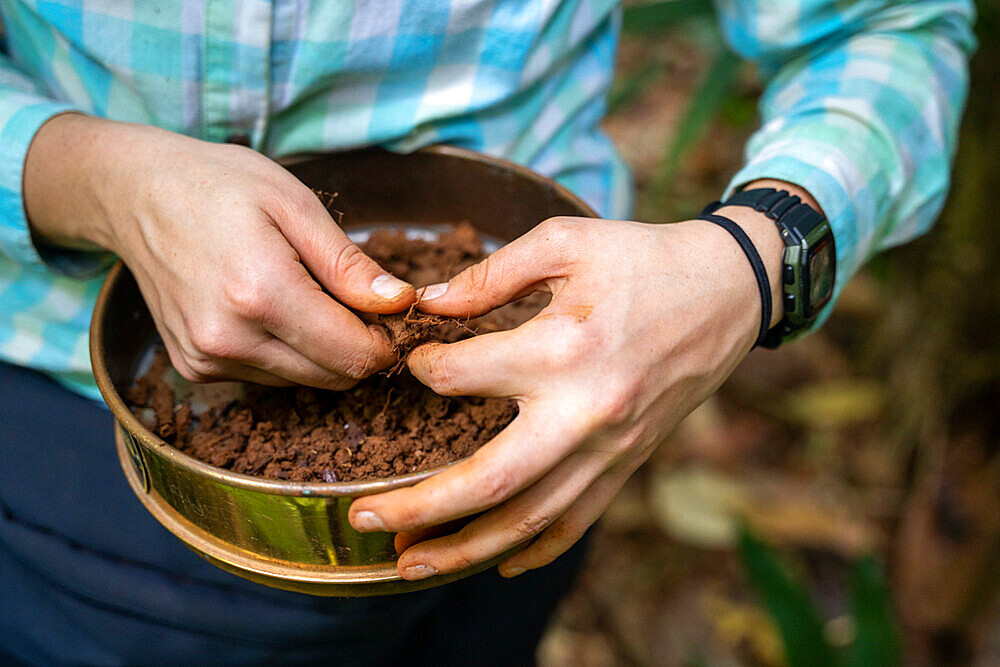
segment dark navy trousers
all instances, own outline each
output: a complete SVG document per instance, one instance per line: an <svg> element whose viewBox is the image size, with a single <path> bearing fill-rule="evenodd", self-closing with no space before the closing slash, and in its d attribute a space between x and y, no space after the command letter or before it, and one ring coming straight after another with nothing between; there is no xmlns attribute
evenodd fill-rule
<svg viewBox="0 0 1000 667"><path fill-rule="evenodd" d="M550 566L507 581L491 571L433 590L394 596L350 600L316 597L271 589L242 580L203 561L157 523L133 495L119 467L113 441L113 418L105 406L75 395L39 373L0 363L0 662L17 660L28 664L286 664L322 662L337 665L530 665L545 623L578 571L584 550L580 544Z"/></svg>

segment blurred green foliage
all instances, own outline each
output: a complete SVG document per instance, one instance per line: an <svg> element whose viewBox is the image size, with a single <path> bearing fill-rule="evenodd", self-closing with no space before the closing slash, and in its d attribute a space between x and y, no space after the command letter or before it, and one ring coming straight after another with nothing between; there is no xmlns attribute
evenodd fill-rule
<svg viewBox="0 0 1000 667"><path fill-rule="evenodd" d="M704 136L723 108L736 97L738 76L742 62L740 58L728 51L722 50L716 57L701 84L693 96L676 132L667 148L650 185L648 193L655 203L667 197L677 171L686 155Z"/></svg>
<svg viewBox="0 0 1000 667"><path fill-rule="evenodd" d="M723 39L716 22L713 3L693 0L667 0L628 6L624 12L623 31L626 35L652 35L672 29L697 27L703 46L712 58L711 64L691 98L676 130L670 139L651 182L644 193L650 207L659 209L669 197L674 179L686 156L702 140L712 124L721 116L737 124L749 124L755 118L753 101L740 100L738 84L743 61L722 46ZM609 111L613 112L661 82L664 72L659 63L652 61L634 76L617 82L609 97Z"/></svg>
<svg viewBox="0 0 1000 667"><path fill-rule="evenodd" d="M693 19L714 15L714 5L710 2L699 0L663 0L658 2L644 3L627 7L624 14L622 29L626 34L662 34L662 32L676 27L683 22Z"/></svg>
<svg viewBox="0 0 1000 667"><path fill-rule="evenodd" d="M837 651L826 639L820 614L800 577L796 576L793 567L774 550L749 532L742 533L740 545L741 558L748 577L778 627L784 645L786 662L793 667L866 667L874 665L893 667L901 663L901 649L895 622L892 618L890 596L883 572L874 556L866 555L851 564L850 577L851 614L855 631L854 639L845 651Z"/></svg>

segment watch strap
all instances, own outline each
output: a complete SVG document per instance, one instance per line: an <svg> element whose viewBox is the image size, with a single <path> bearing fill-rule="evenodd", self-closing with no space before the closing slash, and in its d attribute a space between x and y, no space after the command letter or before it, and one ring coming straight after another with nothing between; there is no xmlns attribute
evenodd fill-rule
<svg viewBox="0 0 1000 667"><path fill-rule="evenodd" d="M782 234L786 245L798 244L810 230L825 220L823 215L807 204L803 202L801 198L786 191L773 188L760 188L751 190L744 190L737 192L725 202L720 203L720 207L732 205L748 206L764 214L778 223L783 232L787 231L791 234L791 238Z"/></svg>
<svg viewBox="0 0 1000 667"><path fill-rule="evenodd" d="M713 202L703 212L703 216L707 213L713 213L721 207L733 205L750 207L775 221L786 248L793 246L801 246L806 238L817 226L826 223L825 218L820 212L803 202L801 198L786 191L773 188L756 188L737 192L724 202ZM786 315L779 323L768 331L763 333L757 342L761 347L776 348L791 335L811 324L812 318L801 322L796 319L797 325ZM783 265L782 274L789 269L789 265Z"/></svg>
<svg viewBox="0 0 1000 667"><path fill-rule="evenodd" d="M785 338L790 335L793 331L785 319L783 319L763 335L759 342L759 346L768 349L776 349L784 342Z"/></svg>

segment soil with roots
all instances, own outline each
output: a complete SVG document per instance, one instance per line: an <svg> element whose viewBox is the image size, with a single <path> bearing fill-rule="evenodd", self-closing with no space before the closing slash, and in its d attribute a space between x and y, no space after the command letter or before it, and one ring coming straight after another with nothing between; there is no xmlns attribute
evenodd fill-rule
<svg viewBox="0 0 1000 667"><path fill-rule="evenodd" d="M434 468L469 456L498 433L517 416L517 403L509 399L439 396L418 381L408 372L404 361L411 350L426 342L453 342L483 332L512 328L537 313L544 304L543 295L534 295L467 322L425 314L413 308L404 313L367 318L384 326L400 361L395 365L359 383L351 390L336 392L305 387L275 388L243 383L196 387L185 382L172 369L166 353L160 349L149 368L130 389L126 397L134 413L167 442L203 462L240 473L282 480L318 482L352 481L379 478ZM409 237L400 231L377 230L361 247L391 273L419 286L444 281L486 256L481 239L471 225L460 223L431 241Z"/></svg>

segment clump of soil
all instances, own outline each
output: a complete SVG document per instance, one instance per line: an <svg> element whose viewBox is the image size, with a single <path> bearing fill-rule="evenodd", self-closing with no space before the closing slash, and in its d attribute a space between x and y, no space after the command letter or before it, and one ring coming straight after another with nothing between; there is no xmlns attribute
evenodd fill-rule
<svg viewBox="0 0 1000 667"><path fill-rule="evenodd" d="M383 326L389 335L393 350L399 361L387 372L391 375L403 368L410 352L420 345L429 342L454 342L464 337L466 333L473 335L477 332L459 320L421 312L414 306L404 313L376 316L375 321Z"/></svg>
<svg viewBox="0 0 1000 667"><path fill-rule="evenodd" d="M333 392L303 387L279 389L243 383L227 383L193 388L175 374L163 349L159 351L148 371L129 389L126 398L133 412L167 442L204 462L236 472L284 480L328 482L370 479L433 468L468 456L503 429L518 413L514 400L439 396L417 381L405 368L405 357L414 347L429 341L453 342L476 333L511 328L533 316L544 304L544 298L538 295L516 302L468 323L426 314L413 309L405 313L375 318L386 328L401 361L395 367L366 380L346 392ZM458 225L431 241L409 238L401 232L379 230L361 248L393 274L418 285L442 282L485 256L481 239L469 224Z"/></svg>

